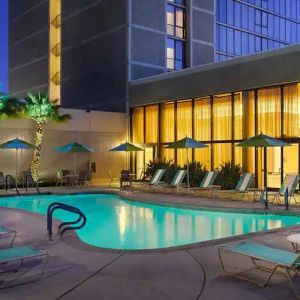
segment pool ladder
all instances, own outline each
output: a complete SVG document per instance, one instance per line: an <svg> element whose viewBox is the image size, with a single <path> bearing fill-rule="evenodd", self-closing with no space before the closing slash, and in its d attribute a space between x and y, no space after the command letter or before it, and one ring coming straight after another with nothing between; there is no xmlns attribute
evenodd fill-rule
<svg viewBox="0 0 300 300"><path fill-rule="evenodd" d="M72 206L62 203L56 202L54 202L48 206L47 213L47 228L49 239L50 240L52 240L52 231L53 215L54 211L59 209L62 210L70 212L75 214L79 216L78 217L77 219L73 221L65 222L61 223L58 227L58 233L61 237L62 240L62 238L64 233L67 231L80 229L84 227L86 223L86 217L82 212L81 210L76 207ZM69 226L71 225L78 225L76 226Z"/></svg>

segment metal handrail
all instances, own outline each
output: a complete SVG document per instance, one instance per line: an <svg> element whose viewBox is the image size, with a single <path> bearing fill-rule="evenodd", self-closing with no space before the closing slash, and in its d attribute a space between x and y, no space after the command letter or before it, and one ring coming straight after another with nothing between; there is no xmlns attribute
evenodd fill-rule
<svg viewBox="0 0 300 300"><path fill-rule="evenodd" d="M80 229L84 227L86 223L86 217L82 212L81 210L73 206L72 206L58 202L53 202L48 206L47 213L47 228L49 239L52 240L52 228L53 214L55 210L59 209L71 212L77 214L78 216L77 220L73 221L65 222L61 223L58 227L58 233L60 233L61 237L61 239L63 235L66 231ZM74 225L79 223L82 222L80 225L76 226L67 226L70 225Z"/></svg>
<svg viewBox="0 0 300 300"><path fill-rule="evenodd" d="M39 195L41 194L38 186L38 182L33 179L31 174L26 174L25 177L25 189L27 193L29 182L30 178L31 179L33 183L34 184L37 191Z"/></svg>
<svg viewBox="0 0 300 300"><path fill-rule="evenodd" d="M16 191L18 196L21 197L20 192L19 192L16 179L11 175L6 175L5 180L5 190L7 193L8 187L9 186L10 186L9 180L14 184L15 188Z"/></svg>

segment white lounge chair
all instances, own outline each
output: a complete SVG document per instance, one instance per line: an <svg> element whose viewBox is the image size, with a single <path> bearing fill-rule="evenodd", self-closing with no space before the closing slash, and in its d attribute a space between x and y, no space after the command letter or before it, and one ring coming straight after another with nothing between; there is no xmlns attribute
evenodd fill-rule
<svg viewBox="0 0 300 300"><path fill-rule="evenodd" d="M299 175L287 174L284 179L280 188L278 192L268 192L268 196L269 196L273 197L273 201L279 203L281 202L281 197L283 197L286 189L288 189L288 192L289 200L293 197L296 203L297 203L295 196L295 191L297 187L299 180Z"/></svg>
<svg viewBox="0 0 300 300"><path fill-rule="evenodd" d="M205 190L214 189L218 189L221 187L213 184L218 174L216 171L210 171L205 174L205 175L199 186L200 187L194 187L189 189L194 190Z"/></svg>
<svg viewBox="0 0 300 300"><path fill-rule="evenodd" d="M161 180L166 171L166 169L157 169L151 180L152 181L148 184L153 185L159 185L161 182Z"/></svg>

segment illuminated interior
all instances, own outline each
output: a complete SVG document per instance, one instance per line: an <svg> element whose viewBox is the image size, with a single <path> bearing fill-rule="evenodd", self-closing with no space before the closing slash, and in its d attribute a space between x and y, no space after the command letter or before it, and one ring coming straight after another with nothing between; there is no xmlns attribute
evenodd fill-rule
<svg viewBox="0 0 300 300"><path fill-rule="evenodd" d="M49 53L49 95L50 99L59 101L58 102L60 105L61 91L61 0L49 0L50 10L50 15L49 38L49 48L50 46Z"/></svg>
<svg viewBox="0 0 300 300"><path fill-rule="evenodd" d="M189 160L199 161L209 170L217 168L224 162L231 162L242 165L244 171L255 173L256 177L256 186L263 187L263 154L261 149L234 147L238 142L262 132L273 137L280 138L292 144L292 146L284 148L271 148L267 149L268 161L268 186L273 187L279 187L285 175L289 173L299 173L300 111L300 84L291 84L283 86L231 93L199 98L176 101L169 101L164 103L132 108L132 126L131 130L133 142L152 149L147 155L147 161L153 155L152 159L156 157L173 161L182 166L186 163L186 151L163 148L169 143L187 136L208 144L209 148L189 150ZM145 159L139 159L139 170L144 167Z"/></svg>

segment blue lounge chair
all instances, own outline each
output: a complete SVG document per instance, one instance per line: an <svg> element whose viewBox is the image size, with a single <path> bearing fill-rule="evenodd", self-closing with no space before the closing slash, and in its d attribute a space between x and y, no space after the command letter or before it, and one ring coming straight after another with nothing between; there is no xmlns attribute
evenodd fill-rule
<svg viewBox="0 0 300 300"><path fill-rule="evenodd" d="M20 246L4 249L0 249L0 275L2 280L0 282L0 289L6 288L9 286L15 285L17 280L18 280L26 274L27 274L37 266L44 262L43 266L41 270L38 274L40 278L44 273L49 261L49 256L47 252L35 248L31 246ZM32 276L30 280L32 282ZM29 265L29 260L31 262Z"/></svg>
<svg viewBox="0 0 300 300"><path fill-rule="evenodd" d="M11 238L10 247L12 247L14 243L14 241L16 237L16 231L14 230L12 230L4 226L0 226L0 239L2 239Z"/></svg>
<svg viewBox="0 0 300 300"><path fill-rule="evenodd" d="M257 243L245 241L231 245L219 247L218 252L219 257L223 271L228 275L254 283L261 287L265 287L270 281L273 275L285 275L291 287L297 298L300 296L296 288L292 279L296 273L300 266L300 255L296 253L283 250ZM224 265L224 252L235 254L249 258L253 265L252 268L237 272L228 271L230 269ZM246 275L253 270L259 271L267 275L265 279L258 281ZM267 262L270 267L268 267L264 264L262 264Z"/></svg>

